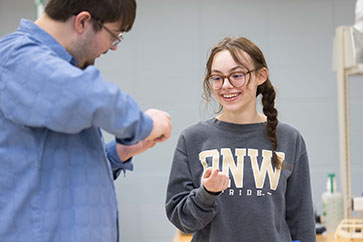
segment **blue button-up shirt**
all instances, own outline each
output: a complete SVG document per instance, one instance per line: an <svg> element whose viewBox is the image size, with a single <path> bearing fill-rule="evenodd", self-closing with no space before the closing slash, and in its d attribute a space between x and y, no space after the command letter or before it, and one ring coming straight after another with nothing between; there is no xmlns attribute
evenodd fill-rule
<svg viewBox="0 0 363 242"><path fill-rule="evenodd" d="M117 204L113 180L121 169L133 168L130 162L122 163L117 157L114 141L105 147L100 129L103 129L115 135L123 144L133 144L145 138L150 134L153 124L151 118L143 113L132 98L119 90L117 86L104 81L99 72L93 65L83 70L76 67L74 58L51 36L31 21L21 20L18 30L0 39L0 241L13 242L23 242L27 241L38 242L114 242L118 240L117 215Z"/></svg>

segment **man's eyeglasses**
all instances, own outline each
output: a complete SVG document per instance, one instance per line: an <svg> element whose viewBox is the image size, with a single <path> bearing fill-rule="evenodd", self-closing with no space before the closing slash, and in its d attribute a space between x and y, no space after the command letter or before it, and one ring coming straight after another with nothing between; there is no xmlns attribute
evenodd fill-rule
<svg viewBox="0 0 363 242"><path fill-rule="evenodd" d="M102 27L114 38L114 40L111 45L110 48L111 49L118 45L124 38L123 39L123 35L122 31L119 35L116 35L99 20L99 19L92 17L92 20L99 24ZM80 12L76 13L74 13L75 16L79 14Z"/></svg>
<svg viewBox="0 0 363 242"><path fill-rule="evenodd" d="M221 89L223 85L226 78L228 79L231 85L237 88L241 88L242 87L246 84L248 80L247 80L246 76L250 73L257 70L258 69L256 69L245 72L237 71L239 72L233 72L226 76L218 74L214 74L210 75L208 79L210 84L212 88L216 90Z"/></svg>
<svg viewBox="0 0 363 242"><path fill-rule="evenodd" d="M111 30L104 25L101 21L94 18L92 19L95 21L103 27L114 39L114 40L111 45L110 48L111 49L112 49L120 43L123 39L123 33L118 34L120 35L115 35Z"/></svg>

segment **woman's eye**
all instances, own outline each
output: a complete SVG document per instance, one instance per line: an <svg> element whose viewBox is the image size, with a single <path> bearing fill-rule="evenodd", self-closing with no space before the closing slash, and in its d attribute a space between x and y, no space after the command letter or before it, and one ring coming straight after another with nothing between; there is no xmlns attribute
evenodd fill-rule
<svg viewBox="0 0 363 242"><path fill-rule="evenodd" d="M212 79L216 81L218 81L222 79L220 76L213 76Z"/></svg>

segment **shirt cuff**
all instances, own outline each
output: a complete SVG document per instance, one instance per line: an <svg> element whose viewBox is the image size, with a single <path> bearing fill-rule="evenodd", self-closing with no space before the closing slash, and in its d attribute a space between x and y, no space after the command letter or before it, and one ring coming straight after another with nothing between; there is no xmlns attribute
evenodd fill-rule
<svg viewBox="0 0 363 242"><path fill-rule="evenodd" d="M126 170L128 170L133 171L133 168L132 157L127 160L128 161L123 162L120 160L116 150L116 141L115 139L110 142L106 144L106 154L109 161L111 165L113 176L114 179L116 179L122 171L123 171L125 175Z"/></svg>
<svg viewBox="0 0 363 242"><path fill-rule="evenodd" d="M152 118L148 115L143 113L143 117L142 120L143 124L142 129L143 129L139 135L138 139L132 138L122 138L124 139L118 138L116 136L116 142L123 145L130 145L135 144L142 140L143 140L149 136L153 128L153 122Z"/></svg>
<svg viewBox="0 0 363 242"><path fill-rule="evenodd" d="M201 203L207 206L213 206L215 203L219 194L212 194L205 189L203 185L202 184L196 192L196 196Z"/></svg>

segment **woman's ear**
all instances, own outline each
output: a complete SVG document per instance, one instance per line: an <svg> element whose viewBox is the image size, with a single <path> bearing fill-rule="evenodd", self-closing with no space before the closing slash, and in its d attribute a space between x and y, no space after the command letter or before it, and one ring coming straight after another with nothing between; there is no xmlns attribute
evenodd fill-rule
<svg viewBox="0 0 363 242"><path fill-rule="evenodd" d="M86 11L83 11L76 15L74 22L74 27L77 32L81 34L82 33L83 33L85 29L91 21L92 19L92 17L90 13Z"/></svg>
<svg viewBox="0 0 363 242"><path fill-rule="evenodd" d="M268 69L266 67L262 67L264 68L259 69L257 74L257 78L258 80L257 85L261 85L262 84L267 80L269 73Z"/></svg>

